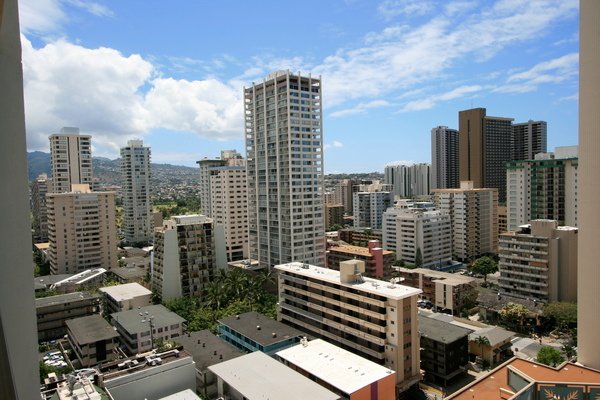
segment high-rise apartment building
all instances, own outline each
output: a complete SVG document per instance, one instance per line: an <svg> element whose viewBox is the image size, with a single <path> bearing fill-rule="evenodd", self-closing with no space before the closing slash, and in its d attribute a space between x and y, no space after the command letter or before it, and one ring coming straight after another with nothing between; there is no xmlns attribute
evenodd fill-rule
<svg viewBox="0 0 600 400"><path fill-rule="evenodd" d="M557 221L549 220L533 220L530 225L521 226L518 231L504 232L499 239L499 259L498 266L500 273L499 281L500 292L515 297L540 300L544 302L577 302L577 228L564 226L559 226Z"/></svg>
<svg viewBox="0 0 600 400"><path fill-rule="evenodd" d="M334 190L334 197L333 201L338 204L343 204L344 208L344 212L350 216L353 212L353 186L359 183L357 180L343 179L336 184Z"/></svg>
<svg viewBox="0 0 600 400"><path fill-rule="evenodd" d="M241 260L249 258L248 239L248 217L247 208L248 204L247 189L247 176L245 162L244 165L214 167L209 169L210 175L210 192L212 217L215 223L222 225L224 229L227 258L228 262Z"/></svg>
<svg viewBox="0 0 600 400"><path fill-rule="evenodd" d="M396 219L399 214L401 214L407 210L414 209L420 209L424 211L435 209L433 202L415 202L407 200L401 200L396 202L394 206L387 209L382 216L382 247L387 250L396 251L397 241Z"/></svg>
<svg viewBox="0 0 600 400"><path fill-rule="evenodd" d="M397 165L386 165L384 172L384 180L385 184L392 185L394 195L403 198L411 198L417 196L429 195L431 187L430 182L430 172L431 168L430 164L422 163L416 163L418 164L406 165L401 164Z"/></svg>
<svg viewBox="0 0 600 400"><path fill-rule="evenodd" d="M534 219L549 219L558 221L559 225L578 226L578 209L577 205L578 191L578 146L568 146L566 147L557 147L554 153L538 153L533 160L513 161L506 164L507 186L507 219L509 231L517 230L519 226L525 224Z"/></svg>
<svg viewBox="0 0 600 400"><path fill-rule="evenodd" d="M315 337L324 339L336 345L395 371L398 391L406 390L420 379L419 364L419 335L417 325L417 299L422 290L364 277L364 262L359 260L349 260L341 263L338 271L296 262L276 266L279 278L279 301L278 320L304 331Z"/></svg>
<svg viewBox="0 0 600 400"><path fill-rule="evenodd" d="M128 243L151 242L153 234L152 207L150 200L150 148L143 146L143 140L130 140L125 147L121 148L121 166L122 188L123 214L123 234L125 239Z"/></svg>
<svg viewBox="0 0 600 400"><path fill-rule="evenodd" d="M512 123L513 119L509 118L486 116L486 108L476 108L459 112L459 181L472 181L475 188L494 188L498 190L498 198L500 203L504 203L506 196L506 180L505 163L513 158L513 134Z"/></svg>
<svg viewBox="0 0 600 400"><path fill-rule="evenodd" d="M535 155L539 153L545 153L547 150L547 125L546 121L537 121L529 120L528 122L522 123L517 123L512 125L513 129L513 151L512 160L529 160L534 159Z"/></svg>
<svg viewBox="0 0 600 400"><path fill-rule="evenodd" d="M250 257L268 267L296 260L318 265L325 265L325 237L323 207L323 148L321 79L316 77L296 75L286 71L279 71L269 75L261 82L244 89L245 111L245 128L248 169L248 201Z"/></svg>
<svg viewBox="0 0 600 400"><path fill-rule="evenodd" d="M440 267L449 263L452 259L452 242L451 219L449 214L437 210L417 209L404 209L395 216L396 240L396 258L416 266L420 252L421 266L427 268Z"/></svg>
<svg viewBox="0 0 600 400"><path fill-rule="evenodd" d="M580 149L579 158L581 162L579 181L579 197L578 201L580 234L578 246L578 341L578 362L588 367L600 369L600 351L598 351L598 332L600 332L600 319L597 314L600 309L600 291L598 287L600 280L600 268L598 268L598 239L600 235L600 213L598 209L598 200L600 196L600 186L597 181L600 174L600 115L597 111L600 107L600 53L597 48L600 41L600 33L598 22L600 18L600 2L593 0L580 0L579 97L579 143Z"/></svg>
<svg viewBox="0 0 600 400"><path fill-rule="evenodd" d="M484 188L474 188L473 182L461 182L461 187L457 189L437 189L433 191L436 207L439 210L450 215L451 221L453 242L452 251L453 255L461 261L472 260L482 255L497 252L498 244L498 219L497 215L498 201L498 189Z"/></svg>
<svg viewBox="0 0 600 400"><path fill-rule="evenodd" d="M31 205L33 220L34 240L37 242L46 242L48 239L47 214L46 199L46 194L52 191L51 187L52 181L48 178L46 174L41 174L31 182Z"/></svg>
<svg viewBox="0 0 600 400"><path fill-rule="evenodd" d="M163 227L155 229L154 246L154 254L152 274L152 289L164 300L189 296L202 297L207 286L214 278L218 266L226 263L219 257L224 257L224 239L222 229L215 225L212 219L202 215L186 215L184 216L175 216L168 220L163 222Z"/></svg>
<svg viewBox="0 0 600 400"><path fill-rule="evenodd" d="M375 191L373 192L355 192L353 201L354 213L354 227L359 228L382 229L382 221L383 213L394 204L394 197L393 193L386 191Z"/></svg>
<svg viewBox="0 0 600 400"><path fill-rule="evenodd" d="M86 269L97 268L111 269L117 267L117 236L115 210L115 192L92 192L87 184L72 185L72 191L64 193L54 193L46 195L47 203L49 247L48 254L52 274L74 274Z"/></svg>
<svg viewBox="0 0 600 400"><path fill-rule="evenodd" d="M204 216L212 217L211 203L210 180L211 175L210 171L212 168L224 166L242 166L246 165L241 154L234 150L222 150L220 158L211 159L206 157L196 162L199 166L200 172L199 178L200 194L200 200Z"/></svg>
<svg viewBox="0 0 600 400"><path fill-rule="evenodd" d="M431 129L431 150L432 154L431 173L431 189L459 188L459 132L446 126L438 126Z"/></svg>
<svg viewBox="0 0 600 400"><path fill-rule="evenodd" d="M73 184L92 184L92 168L91 139L91 135L79 135L79 128L71 127L63 127L60 132L49 136L51 155L51 165L53 185L53 193L60 193L70 192Z"/></svg>

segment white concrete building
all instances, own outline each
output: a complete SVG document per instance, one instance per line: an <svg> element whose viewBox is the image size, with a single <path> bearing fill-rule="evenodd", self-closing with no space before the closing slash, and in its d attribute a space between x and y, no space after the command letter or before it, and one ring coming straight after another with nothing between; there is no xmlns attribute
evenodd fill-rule
<svg viewBox="0 0 600 400"><path fill-rule="evenodd" d="M400 198L411 198L417 196L429 195L431 190L431 176L430 178L431 165L426 163L418 163L407 165L401 164L393 165L386 165L384 172L384 183L393 185L393 191L394 195Z"/></svg>
<svg viewBox="0 0 600 400"><path fill-rule="evenodd" d="M145 147L142 140L131 140L120 150L121 160L122 195L123 207L123 224L122 231L125 239L128 243L145 242L152 240L153 233L152 206L150 200L150 177L151 173L150 164L150 156L151 152L149 147Z"/></svg>
<svg viewBox="0 0 600 400"><path fill-rule="evenodd" d="M49 136L51 156L51 165L53 185L52 188L54 193L60 193L69 192L73 184L87 184L91 186L92 182L92 174L91 135L79 135L79 128L71 127L63 127L60 132Z"/></svg>
<svg viewBox="0 0 600 400"><path fill-rule="evenodd" d="M474 188L472 181L462 181L460 189L437 189L433 191L436 207L439 210L450 215L451 220L453 243L452 254L461 261L471 260L485 254L497 252L498 244L498 189Z"/></svg>
<svg viewBox="0 0 600 400"><path fill-rule="evenodd" d="M533 160L512 161L507 164L507 229L512 231L534 219L552 219L558 221L559 225L577 226L578 221L577 210L578 186L578 146L565 146L556 148L554 153L538 153Z"/></svg>
<svg viewBox="0 0 600 400"><path fill-rule="evenodd" d="M235 150L222 150L219 158L211 159L205 156L203 159L196 162L199 166L199 175L200 197L201 204L203 215L210 217L212 217L211 202L211 187L210 180L211 174L210 170L213 168L225 166L244 166L246 165L240 153Z"/></svg>
<svg viewBox="0 0 600 400"><path fill-rule="evenodd" d="M246 147L248 163L248 198L250 257L267 267L299 259L317 265L325 265L325 243L323 185L323 146L321 80L315 77L297 75L284 70L269 74L264 80L244 89Z"/></svg>
<svg viewBox="0 0 600 400"><path fill-rule="evenodd" d="M152 288L163 300L188 296L202 297L204 291L208 283L211 282L216 273L217 267L226 267L225 242L223 228L211 219L203 215L188 215L184 216L175 216L168 220L163 222L163 227L155 229L153 265L152 270Z"/></svg>
<svg viewBox="0 0 600 400"><path fill-rule="evenodd" d="M393 193L385 191L364 191L353 193L353 205L354 209L353 213L354 217L354 228L362 228L381 229L382 227L383 214L387 209L393 205L394 197Z"/></svg>
<svg viewBox="0 0 600 400"><path fill-rule="evenodd" d="M459 134L458 130L449 128L446 126L439 126L431 129L431 152L432 156L431 173L431 189L436 189L455 188L459 187L459 169L458 146Z"/></svg>
<svg viewBox="0 0 600 400"><path fill-rule="evenodd" d="M395 371L397 391L404 391L420 380L420 372L419 337L417 323L417 299L422 290L364 277L365 265L361 260L349 260L341 263L338 271L296 262L276 266L279 279L279 302L278 319L317 338L322 338L334 344Z"/></svg>
<svg viewBox="0 0 600 400"><path fill-rule="evenodd" d="M437 266L442 266L448 263L452 260L452 240L451 219L449 214L445 212L435 210L413 209L407 209L397 214L395 219L396 237L396 258L411 264L416 264L417 258L417 252L421 253L422 266L426 268L433 268Z"/></svg>
<svg viewBox="0 0 600 400"><path fill-rule="evenodd" d="M138 283L128 283L119 285L103 287L98 290L104 294L105 304L105 311L108 313L114 313L147 306L152 304L151 298L152 292Z"/></svg>
<svg viewBox="0 0 600 400"><path fill-rule="evenodd" d="M47 212L46 199L46 194L52 191L52 181L48 178L46 174L41 174L31 182L31 207L33 219L34 240L37 242L46 242L48 239Z"/></svg>
<svg viewBox="0 0 600 400"><path fill-rule="evenodd" d="M247 176L245 160L241 159L242 165L214 167L209 169L210 177L210 193L212 217L215 223L223 226L224 230L227 258L227 262L243 260L249 258L248 239L248 213Z"/></svg>
<svg viewBox="0 0 600 400"><path fill-rule="evenodd" d="M115 192L92 192L87 184L73 185L72 191L68 192L47 194L47 204L49 246L48 253L52 274L64 274L75 273L92 268L102 268L109 269L117 267L117 235L115 209Z"/></svg>

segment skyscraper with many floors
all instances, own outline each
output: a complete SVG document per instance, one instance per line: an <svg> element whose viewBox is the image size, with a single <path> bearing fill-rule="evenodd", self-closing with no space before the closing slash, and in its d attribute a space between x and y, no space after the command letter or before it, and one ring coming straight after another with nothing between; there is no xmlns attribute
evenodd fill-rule
<svg viewBox="0 0 600 400"><path fill-rule="evenodd" d="M431 149L432 153L431 176L431 189L459 188L459 160L458 156L459 138L459 132L446 126L439 126L431 129Z"/></svg>
<svg viewBox="0 0 600 400"><path fill-rule="evenodd" d="M244 89L245 127L248 173L248 201L250 256L266 267L293 261L300 261L322 266L325 262L325 246L323 205L323 144L322 121L322 90L320 78L291 73L287 71L279 71L269 75L262 81Z"/></svg>
<svg viewBox="0 0 600 400"><path fill-rule="evenodd" d="M547 125L546 121L535 121L529 120L529 122L513 124L513 151L512 160L530 160L534 159L535 155L539 153L545 153L547 148Z"/></svg>
<svg viewBox="0 0 600 400"><path fill-rule="evenodd" d="M143 242L151 241L153 234L152 209L150 198L150 148L143 146L143 140L130 140L125 147L121 148L121 164L122 186L123 212L123 234L125 239L128 243Z"/></svg>
<svg viewBox="0 0 600 400"><path fill-rule="evenodd" d="M79 128L71 127L63 127L60 133L49 135L51 155L51 167L54 193L62 193L71 191L71 185L78 184L87 184L92 185L92 168L91 139L91 135L79 135Z"/></svg>

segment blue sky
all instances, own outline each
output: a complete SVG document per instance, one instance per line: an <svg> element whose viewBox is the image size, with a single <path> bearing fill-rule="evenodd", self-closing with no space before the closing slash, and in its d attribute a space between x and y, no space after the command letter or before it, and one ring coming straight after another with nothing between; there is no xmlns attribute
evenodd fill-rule
<svg viewBox="0 0 600 400"><path fill-rule="evenodd" d="M488 115L510 117L521 123L530 119L548 121L548 151L557 146L577 144L578 0L435 1L431 0L307 0L302 2L261 0L154 1L20 0L28 149L48 151L47 136L65 126L79 126L82 132L93 135L94 155L118 158L118 150L130 138L141 138L152 147L153 161L193 166L199 158L217 156L221 149L236 149L244 153L242 88L278 69L289 69L323 77L325 173L382 171L386 164L398 161L430 162L430 129L438 124L458 128L458 111L473 107L486 107Z"/></svg>

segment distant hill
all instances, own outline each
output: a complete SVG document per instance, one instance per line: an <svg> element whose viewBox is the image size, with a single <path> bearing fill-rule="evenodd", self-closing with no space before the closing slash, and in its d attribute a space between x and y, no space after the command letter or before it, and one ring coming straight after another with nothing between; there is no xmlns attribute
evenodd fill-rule
<svg viewBox="0 0 600 400"><path fill-rule="evenodd" d="M50 154L38 151L36 151L27 153L28 167L28 174L29 182L36 178L39 174L46 173L49 177L51 174L51 168L50 170L51 159Z"/></svg>

